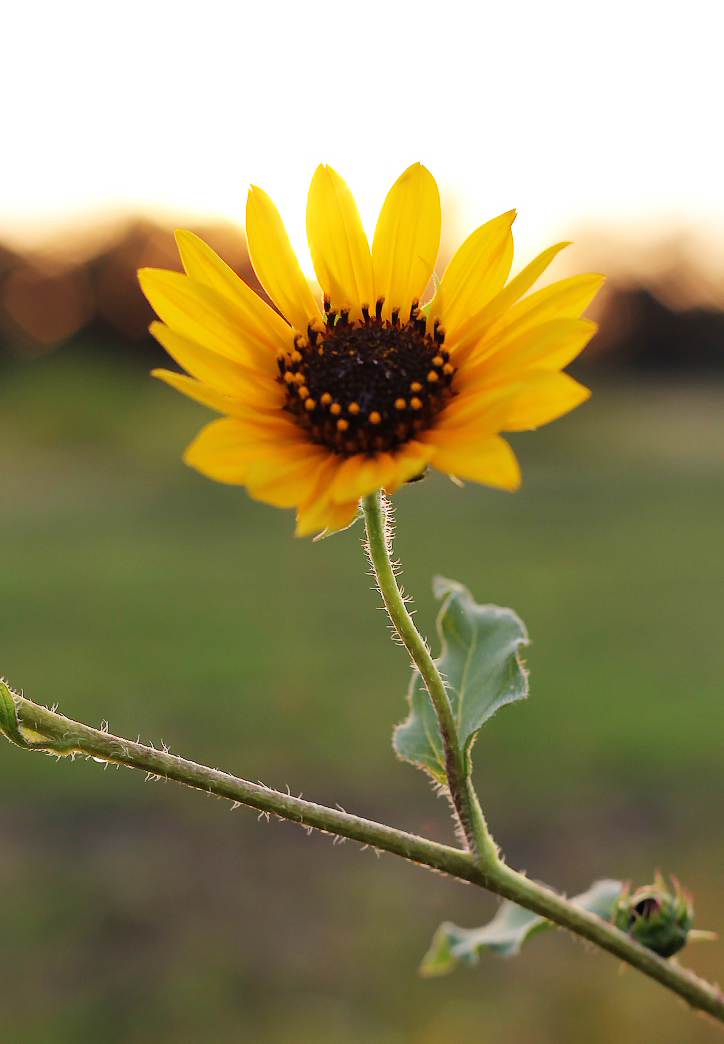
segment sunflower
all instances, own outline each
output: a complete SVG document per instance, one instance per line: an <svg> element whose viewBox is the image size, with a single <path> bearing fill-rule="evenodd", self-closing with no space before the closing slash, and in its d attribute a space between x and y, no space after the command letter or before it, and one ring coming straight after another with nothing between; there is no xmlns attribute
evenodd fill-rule
<svg viewBox="0 0 724 1044"><path fill-rule="evenodd" d="M278 311L271 308L227 267L211 249L189 232L176 233L185 274L147 268L139 272L142 289L161 320L150 331L190 377L161 369L153 373L178 390L223 415L205 427L186 450L184 461L213 480L246 486L251 497L281 508L297 508L297 535L338 531L355 519L360 498L382 488L391 494L432 467L455 478L513 491L521 481L516 457L500 433L534 428L574 409L590 392L561 370L580 353L595 331L595 323L579 318L603 282L596 274L567 278L529 295L529 291L565 243L548 248L507 284L513 258L512 210L484 224L463 243L450 262L431 302L421 306L438 254L441 225L439 192L432 175L417 163L402 173L385 199L370 249L353 197L343 180L329 167L320 166L312 177L307 206L307 232L314 269L325 299L321 310L294 254L276 208L264 191L252 186L247 202L246 227L250 257L258 279Z"/></svg>

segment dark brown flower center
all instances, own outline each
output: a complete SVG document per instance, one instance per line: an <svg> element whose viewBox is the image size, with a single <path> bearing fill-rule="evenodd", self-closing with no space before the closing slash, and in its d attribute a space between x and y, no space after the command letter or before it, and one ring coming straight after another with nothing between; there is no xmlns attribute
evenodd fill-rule
<svg viewBox="0 0 724 1044"><path fill-rule="evenodd" d="M391 320L381 319L383 300L379 300L374 316L364 307L361 321L351 323L347 312L333 313L325 301L326 323L310 324L306 338L297 335L294 350L279 359L280 379L286 386L285 408L308 433L311 440L345 456L394 450L428 427L453 395L451 384L455 371L443 346L444 332L437 322L429 334L427 320L414 302L408 322L400 322L398 313L393 311Z"/></svg>

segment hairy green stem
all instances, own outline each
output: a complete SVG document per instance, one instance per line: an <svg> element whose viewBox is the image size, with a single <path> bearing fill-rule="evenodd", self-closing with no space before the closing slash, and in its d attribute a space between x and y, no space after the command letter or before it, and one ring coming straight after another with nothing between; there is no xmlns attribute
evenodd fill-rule
<svg viewBox="0 0 724 1044"><path fill-rule="evenodd" d="M674 962L660 957L608 923L568 901L564 897L499 863L486 871L473 855L392 827L285 794L156 749L88 727L17 695L0 682L1 709L0 730L17 746L64 755L82 754L97 760L141 770L155 777L168 779L251 808L387 852L490 891L536 913L620 958L684 999L691 1007L707 1013L724 1025L724 994L716 987ZM8 718L8 700L12 705Z"/></svg>
<svg viewBox="0 0 724 1044"><path fill-rule="evenodd" d="M416 628L398 584L391 555L390 508L382 492L367 496L362 502L366 521L368 551L385 607L395 629L410 655L422 678L429 694L437 717L445 758L445 767L451 801L470 851L477 857L484 868L489 871L499 863L498 849L490 834L476 794L466 772L451 705L445 685L425 641Z"/></svg>

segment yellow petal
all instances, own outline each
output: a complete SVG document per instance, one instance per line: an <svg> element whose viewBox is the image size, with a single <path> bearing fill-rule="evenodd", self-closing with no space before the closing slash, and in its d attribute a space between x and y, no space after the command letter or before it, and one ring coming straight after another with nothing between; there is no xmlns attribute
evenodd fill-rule
<svg viewBox="0 0 724 1044"><path fill-rule="evenodd" d="M404 479L401 475L405 473L404 462L399 453L384 452L376 454L376 469L374 486L368 488L367 492L375 492L381 489L399 488Z"/></svg>
<svg viewBox="0 0 724 1044"><path fill-rule="evenodd" d="M300 537L316 536L328 530L328 520L334 517L335 509L338 505L323 504L310 500L307 505L302 505L298 507L296 519L295 536Z"/></svg>
<svg viewBox="0 0 724 1044"><path fill-rule="evenodd" d="M359 512L359 503L355 501L343 504L335 505L330 505L325 514L325 529L316 536L315 540L323 538L345 529L349 527L356 518ZM299 533L296 535L303 535Z"/></svg>
<svg viewBox="0 0 724 1044"><path fill-rule="evenodd" d="M279 330L260 322L254 309L249 309L243 298L233 299L181 273L147 268L139 271L138 276L143 291L160 318L167 326L190 339L228 358L266 373L277 373L276 359L279 352L291 347L291 332L286 325L284 337Z"/></svg>
<svg viewBox="0 0 724 1044"><path fill-rule="evenodd" d="M490 386L483 384L478 388L473 386L462 391L453 399L436 419L430 438L424 435L420 438L426 442L435 441L438 433L473 427L477 430L485 430L486 435L494 434L502 430L502 426L509 413L516 392L515 388L499 384Z"/></svg>
<svg viewBox="0 0 724 1044"><path fill-rule="evenodd" d="M404 484L421 475L425 470L434 452L433 447L425 445L420 441L412 440L394 454L394 473L387 479L383 481L382 486L388 493L393 494Z"/></svg>
<svg viewBox="0 0 724 1044"><path fill-rule="evenodd" d="M420 299L430 280L439 251L441 224L440 200L437 186L431 174L418 163L408 168L394 184L387 196L377 223L372 249L376 295L385 299L383 316L389 318L393 308L399 308L402 320L408 319L413 299Z"/></svg>
<svg viewBox="0 0 724 1044"><path fill-rule="evenodd" d="M249 437L251 441L266 439L286 439L295 435L298 429L289 415L280 410L259 411L238 399L224 395L210 387L190 377L163 369L153 369L151 375L162 380L176 390L201 404L225 414L234 416L251 426Z"/></svg>
<svg viewBox="0 0 724 1044"><path fill-rule="evenodd" d="M468 446L462 445L458 448L438 448L431 460L431 466L445 473L460 479L475 481L485 485L510 491L516 490L520 484L520 470L516 459L510 446L498 436L479 442L472 451Z"/></svg>
<svg viewBox="0 0 724 1044"><path fill-rule="evenodd" d="M272 330L275 344L281 343L285 345L289 342L288 324L263 300L205 243L197 236L187 231L177 230L175 235L183 266L188 276L237 302L242 301L244 308L253 319L257 331Z"/></svg>
<svg viewBox="0 0 724 1044"><path fill-rule="evenodd" d="M224 395L235 397L260 409L280 408L284 400L284 393L279 383L273 380L267 375L205 348L158 322L153 322L149 330L176 362L195 378Z"/></svg>
<svg viewBox="0 0 724 1044"><path fill-rule="evenodd" d="M321 448L297 441L284 443L249 441L249 434L245 426L232 418L224 418L206 426L188 448L184 456L186 463L208 477L227 484L246 485L249 493L255 499L282 508L292 507L317 488L319 472L329 459Z"/></svg>
<svg viewBox="0 0 724 1044"><path fill-rule="evenodd" d="M264 289L279 310L297 330L305 333L309 323L320 318L320 313L308 283L304 276L294 253L277 209L267 194L253 185L248 196L246 212L246 231L250 256L255 273Z"/></svg>
<svg viewBox="0 0 724 1044"><path fill-rule="evenodd" d="M563 242L550 247L536 258L515 277L490 301L480 311L465 322L462 327L454 331L454 337L448 338L447 347L454 350L456 366L460 364L472 350L476 348L483 337L496 321L526 293L543 273L558 253L570 243Z"/></svg>
<svg viewBox="0 0 724 1044"><path fill-rule="evenodd" d="M220 413L228 415L234 412L232 400L217 391L194 379L165 369L155 369L150 372L152 376L160 379L178 391L195 401Z"/></svg>
<svg viewBox="0 0 724 1044"><path fill-rule="evenodd" d="M356 204L348 187L332 168L320 165L315 172L310 187L307 206L307 236L317 278L323 291L330 296L333 309L338 310L344 306L350 307L350 315L353 320L362 318L361 305L365 304L374 311L375 295L371 253Z"/></svg>
<svg viewBox="0 0 724 1044"><path fill-rule="evenodd" d="M500 340L492 345L490 355L479 360L481 379L497 381L501 376L531 368L561 370L577 357L596 332L597 324L589 320L565 319L553 319L541 325L527 328L518 336L510 337L511 331L505 331ZM465 382L472 388L476 385L476 377L472 372Z"/></svg>
<svg viewBox="0 0 724 1044"><path fill-rule="evenodd" d="M511 210L483 225L467 239L457 251L448 265L431 305L430 319L439 318L448 335L454 339L454 331L473 315L479 312L503 287L510 272L513 256L513 242L511 226L517 212Z"/></svg>
<svg viewBox="0 0 724 1044"><path fill-rule="evenodd" d="M590 397L591 392L566 374L547 371L543 371L531 376L515 399L511 412L506 420L503 430L512 432L532 429L554 420L572 410Z"/></svg>
<svg viewBox="0 0 724 1044"><path fill-rule="evenodd" d="M340 464L330 485L329 496L334 503L340 503L356 501L371 493L384 489L391 493L395 492L406 482L423 472L434 450L420 442L410 442L396 452L380 452L370 456L358 454L348 458Z"/></svg>
<svg viewBox="0 0 724 1044"><path fill-rule="evenodd" d="M266 445L260 448L258 456L249 467L245 483L250 496L259 501L281 508L294 507L306 498L314 488L320 467L328 455L323 448L309 444L300 443L296 445Z"/></svg>
<svg viewBox="0 0 724 1044"><path fill-rule="evenodd" d="M251 439L247 428L234 418L225 417L214 421L202 429L185 451L184 460L187 464L212 479L229 484L244 484L250 466L253 462L257 446Z"/></svg>
<svg viewBox="0 0 724 1044"><path fill-rule="evenodd" d="M382 488L387 481L392 481L396 474L396 465L391 453L378 453L369 457L364 454L357 454L344 460L338 468L330 487L330 500L337 504L355 501Z"/></svg>
<svg viewBox="0 0 724 1044"><path fill-rule="evenodd" d="M515 328L519 332L531 325L537 325L552 319L580 317L596 295L604 280L603 276L591 274L571 277L554 283L522 299L505 314L499 322L507 329Z"/></svg>
<svg viewBox="0 0 724 1044"><path fill-rule="evenodd" d="M362 496L380 487L375 485L379 468L377 457L368 457L363 454L356 454L342 460L331 483L329 493L330 500L336 503L342 503L357 500Z"/></svg>
<svg viewBox="0 0 724 1044"><path fill-rule="evenodd" d="M294 535L305 536L320 533L328 528L328 524L335 516L337 509L340 505L336 505L331 500L329 494L334 477L342 462L342 458L336 455L331 454L321 465L313 488L306 500L300 502L297 513L297 524Z"/></svg>

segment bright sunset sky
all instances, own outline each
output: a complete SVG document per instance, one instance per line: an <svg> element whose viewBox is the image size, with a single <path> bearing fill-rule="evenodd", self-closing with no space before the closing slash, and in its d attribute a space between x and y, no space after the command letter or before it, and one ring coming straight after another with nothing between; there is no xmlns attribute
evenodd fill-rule
<svg viewBox="0 0 724 1044"><path fill-rule="evenodd" d="M446 196L457 200L447 213L457 241L488 217L517 206L516 239L527 255L590 224L653 228L662 222L697 229L724 252L724 185L721 138L723 13L714 0L695 0L673 7L643 0L612 0L599 4L554 0L543 3L399 3L394 0L285 2L127 0L115 6L82 0L28 2L12 4L3 19L3 153L0 200L0 236L24 237L71 224L88 211L159 210L242 222L248 183L265 187L277 204L305 266L304 212L308 182L318 162L331 163L351 185L369 233L388 187L407 165L420 159L432 171Z"/></svg>

